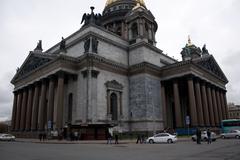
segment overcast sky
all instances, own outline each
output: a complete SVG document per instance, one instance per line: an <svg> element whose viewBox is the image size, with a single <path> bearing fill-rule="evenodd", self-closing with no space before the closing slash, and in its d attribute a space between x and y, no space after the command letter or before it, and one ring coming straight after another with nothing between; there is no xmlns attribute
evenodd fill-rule
<svg viewBox="0 0 240 160"><path fill-rule="evenodd" d="M181 59L180 53L187 41L187 36L191 35L192 42L197 46L202 47L205 42L209 51L215 58L226 75L229 80L227 87L228 91L228 102L233 102L240 105L240 62L240 0L145 0L148 9L151 10L156 19L159 27L156 37L158 43L157 47L161 49L170 56L173 56L179 60ZM90 12L89 6L95 6L95 12L102 12L105 5L106 0L0 0L0 50L1 54L0 61L0 121L10 119L11 115L13 96L13 86L9 83L16 72L16 68L21 66L30 51L36 47L38 40L42 40L44 50L46 50L61 40L61 36L66 37L76 31L81 27L80 23L82 16L85 12Z"/></svg>

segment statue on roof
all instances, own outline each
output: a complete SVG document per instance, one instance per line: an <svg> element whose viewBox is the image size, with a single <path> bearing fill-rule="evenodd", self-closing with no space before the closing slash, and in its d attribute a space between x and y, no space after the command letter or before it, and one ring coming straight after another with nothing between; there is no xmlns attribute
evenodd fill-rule
<svg viewBox="0 0 240 160"><path fill-rule="evenodd" d="M60 51L62 51L66 52L66 42L64 38L62 36L62 41L60 43Z"/></svg>
<svg viewBox="0 0 240 160"><path fill-rule="evenodd" d="M38 42L36 48L35 47L34 51L41 51L42 52L43 51L42 46L42 40L38 40L40 41Z"/></svg>
<svg viewBox="0 0 240 160"><path fill-rule="evenodd" d="M94 7L90 7L91 11L91 14L84 13L84 15L82 17L81 25L84 21L84 25L88 25L90 23L95 24L99 26L101 25L101 21L102 15L100 13L96 14L94 14Z"/></svg>
<svg viewBox="0 0 240 160"><path fill-rule="evenodd" d="M202 54L205 55L209 55L209 53L206 47L206 45L205 43L202 49Z"/></svg>

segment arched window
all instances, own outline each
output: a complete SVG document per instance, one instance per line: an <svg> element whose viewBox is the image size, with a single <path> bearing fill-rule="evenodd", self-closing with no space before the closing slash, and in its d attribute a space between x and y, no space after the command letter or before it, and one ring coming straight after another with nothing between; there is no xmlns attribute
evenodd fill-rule
<svg viewBox="0 0 240 160"><path fill-rule="evenodd" d="M137 23L134 23L131 28L132 35L132 39L133 39L137 38L138 34L138 27Z"/></svg>
<svg viewBox="0 0 240 160"><path fill-rule="evenodd" d="M117 120L118 118L118 105L117 94L116 93L112 93L110 96L110 114L112 114L112 120Z"/></svg>
<svg viewBox="0 0 240 160"><path fill-rule="evenodd" d="M72 111L73 99L73 95L71 92L68 97L68 122L71 122L72 120Z"/></svg>

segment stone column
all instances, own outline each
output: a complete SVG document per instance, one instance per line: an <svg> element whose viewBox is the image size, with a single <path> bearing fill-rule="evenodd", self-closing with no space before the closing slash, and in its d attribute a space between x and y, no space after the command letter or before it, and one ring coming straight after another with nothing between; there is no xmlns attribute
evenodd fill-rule
<svg viewBox="0 0 240 160"><path fill-rule="evenodd" d="M223 114L222 109L220 98L219 91L217 88L216 93L217 107L219 117L219 121L220 123L223 119L222 112Z"/></svg>
<svg viewBox="0 0 240 160"><path fill-rule="evenodd" d="M16 119L17 105L17 99L18 95L17 92L14 92L14 98L13 105L12 114L11 127L12 127L11 130L14 131L15 129L16 123Z"/></svg>
<svg viewBox="0 0 240 160"><path fill-rule="evenodd" d="M212 92L213 106L215 117L214 115L216 125L219 126L220 125L219 121L219 117L218 113L217 104L216 93L215 88L212 88Z"/></svg>
<svg viewBox="0 0 240 160"><path fill-rule="evenodd" d="M54 81L54 77L50 77L49 86L48 99L47 114L47 120L52 123L53 123L53 119L54 105L54 88L55 84Z"/></svg>
<svg viewBox="0 0 240 160"><path fill-rule="evenodd" d="M208 84L207 88L207 92L208 98L207 96L208 100L208 105L209 109L208 107L209 111L210 121L211 126L216 126L215 119L214 111L213 106L212 91L210 86Z"/></svg>
<svg viewBox="0 0 240 160"><path fill-rule="evenodd" d="M46 116L46 112L45 114L46 110L46 79L43 79L42 82L41 89L41 93L39 105L39 116L38 118L39 130L42 131L44 130L44 127L46 123L45 124L45 120L44 116Z"/></svg>
<svg viewBox="0 0 240 160"><path fill-rule="evenodd" d="M62 129L63 125L63 107L64 103L63 105L64 99L64 73L60 72L58 75L58 79L57 92L57 120L56 125L57 129Z"/></svg>
<svg viewBox="0 0 240 160"><path fill-rule="evenodd" d="M193 80L194 79L190 78L188 80L188 88L189 102L190 112L191 122L191 126L198 126L197 112L196 107L195 96L194 87Z"/></svg>
<svg viewBox="0 0 240 160"><path fill-rule="evenodd" d="M196 92L196 103L197 101L196 105L197 104L198 122L200 126L204 126L203 110L202 104L202 100L200 88L199 80L196 80L195 84Z"/></svg>
<svg viewBox="0 0 240 160"><path fill-rule="evenodd" d="M27 93L28 91L26 87L23 92L23 98L21 107L21 111L20 126L20 130L23 131L25 130L26 118L27 103Z"/></svg>
<svg viewBox="0 0 240 160"><path fill-rule="evenodd" d="M206 85L204 81L201 85L202 97L203 112L204 119L205 123L206 126L210 126L209 112L210 112L208 104L206 90Z"/></svg>
<svg viewBox="0 0 240 160"><path fill-rule="evenodd" d="M226 114L227 112L225 107L224 100L223 92L221 91L220 90L220 95L221 103L223 114L223 119L226 119Z"/></svg>
<svg viewBox="0 0 240 160"><path fill-rule="evenodd" d="M33 87L31 86L29 86L28 97L27 106L26 121L26 126L25 130L28 131L32 130L31 129L31 119L32 115L33 101Z"/></svg>
<svg viewBox="0 0 240 160"><path fill-rule="evenodd" d="M38 117L39 101L39 95L40 85L41 84L37 83L36 82L34 92L33 103L33 107L32 112L31 129L32 131L36 131L37 129Z"/></svg>
<svg viewBox="0 0 240 160"><path fill-rule="evenodd" d="M20 122L21 114L21 110L22 98L23 94L22 91L19 91L18 97L17 100L17 111L16 115L17 113L16 120L16 126L15 130L19 131L20 127Z"/></svg>
<svg viewBox="0 0 240 160"><path fill-rule="evenodd" d="M226 119L228 119L229 115L228 117L228 113L227 102L226 91L223 96L224 98L224 107L226 111Z"/></svg>
<svg viewBox="0 0 240 160"><path fill-rule="evenodd" d="M167 115L167 111L166 100L165 87L163 83L161 85L161 94L162 104L162 108L163 114L162 112L163 118L164 124L163 124L165 129L166 128L168 127Z"/></svg>
<svg viewBox="0 0 240 160"><path fill-rule="evenodd" d="M173 83L174 93L174 106L175 110L176 126L177 128L181 128L183 127L182 114L179 95L178 81L176 79Z"/></svg>

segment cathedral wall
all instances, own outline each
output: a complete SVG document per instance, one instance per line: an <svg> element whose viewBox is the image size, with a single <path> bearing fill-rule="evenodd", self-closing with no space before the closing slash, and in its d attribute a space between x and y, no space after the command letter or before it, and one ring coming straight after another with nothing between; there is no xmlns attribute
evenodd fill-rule
<svg viewBox="0 0 240 160"><path fill-rule="evenodd" d="M67 51L66 55L74 57L78 57L84 54L84 41L80 42L77 44L67 49Z"/></svg>
<svg viewBox="0 0 240 160"><path fill-rule="evenodd" d="M157 52L146 47L142 46L143 47L139 47L130 51L129 57L130 65L133 65L144 62L147 62L160 67L165 66L165 65L162 61L169 63L170 64L175 62L172 59L168 58Z"/></svg>
<svg viewBox="0 0 240 160"><path fill-rule="evenodd" d="M107 89L105 85L106 82L115 80L123 86L122 95L122 105L123 119L126 120L128 119L129 112L128 105L128 91L128 78L127 76L119 75L119 74L106 71L102 70L99 70L100 72L97 79L97 90L95 91L93 91L97 93L97 106L96 104L97 110L97 116L99 120L106 120L107 118ZM119 121L120 119L120 114L119 116Z"/></svg>
<svg viewBox="0 0 240 160"><path fill-rule="evenodd" d="M72 122L74 122L75 121L77 116L76 117L77 113L76 111L77 109L76 105L77 99L77 91L76 89L77 81L72 79L73 78L69 78L67 84L66 86L65 84L64 92L65 90L64 95L64 113L63 111L64 121L62 122L67 122L69 117L68 118L69 112L69 95L72 94Z"/></svg>
<svg viewBox="0 0 240 160"><path fill-rule="evenodd" d="M101 57L102 56L107 59L112 60L125 65L128 65L128 55L126 50L109 43L100 40L99 42L98 53Z"/></svg>
<svg viewBox="0 0 240 160"><path fill-rule="evenodd" d="M130 108L132 124L132 130L145 131L151 130L154 127L159 130L159 126L161 129L162 123L162 118L161 95L160 90L161 88L160 79L156 77L146 74L141 74L130 77ZM155 124L159 124L157 125L155 127Z"/></svg>

